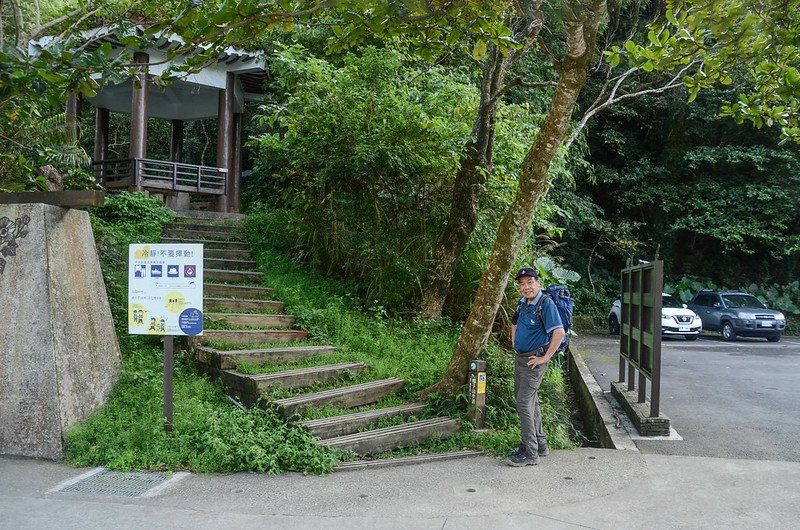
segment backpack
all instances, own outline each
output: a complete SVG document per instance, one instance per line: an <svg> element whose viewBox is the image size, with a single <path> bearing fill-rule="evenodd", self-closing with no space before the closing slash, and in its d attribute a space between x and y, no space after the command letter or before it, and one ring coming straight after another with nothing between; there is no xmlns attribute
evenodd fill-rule
<svg viewBox="0 0 800 530"><path fill-rule="evenodd" d="M552 285L542 290L542 297L536 307L535 312L543 328L546 328L542 314L542 307L545 302L545 297L552 299L556 306L558 312L561 319L565 334L561 344L558 350L563 350L568 349L569 335L569 331L571 328L574 305L574 301L568 288L561 285ZM522 304L523 297L518 304L518 311Z"/></svg>

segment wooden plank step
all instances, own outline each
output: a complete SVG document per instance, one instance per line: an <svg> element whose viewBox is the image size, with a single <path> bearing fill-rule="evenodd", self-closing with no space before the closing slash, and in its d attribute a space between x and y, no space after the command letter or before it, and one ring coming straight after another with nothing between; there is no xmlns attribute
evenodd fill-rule
<svg viewBox="0 0 800 530"><path fill-rule="evenodd" d="M449 438L460 430L461 425L459 420L445 417L439 417L365 432L356 433L338 437L321 440L320 443L329 447L334 448L353 451L359 454L369 454L378 453L423 442L432 438L443 439Z"/></svg>
<svg viewBox="0 0 800 530"><path fill-rule="evenodd" d="M207 344L212 341L228 344L244 345L249 344L281 342L290 342L307 340L308 336L307 332L299 330L205 330L202 336L192 336L188 338L190 345Z"/></svg>
<svg viewBox="0 0 800 530"><path fill-rule="evenodd" d="M202 220L213 222L234 223L242 223L246 215L238 213L227 213L211 211L193 210L176 210L176 219L181 220L185 219Z"/></svg>
<svg viewBox="0 0 800 530"><path fill-rule="evenodd" d="M203 290L205 296L223 298L233 298L254 299L267 296L273 293L274 289L266 287L245 285L237 284L210 283L204 283Z"/></svg>
<svg viewBox="0 0 800 530"><path fill-rule="evenodd" d="M280 301L260 299L246 299L228 298L204 297L204 306L205 310L210 312L222 310L235 312L248 311L273 311L277 313L282 313L284 308L284 303Z"/></svg>
<svg viewBox="0 0 800 530"><path fill-rule="evenodd" d="M255 261L237 258L221 259L223 258L209 258L204 251L204 270L212 269L223 270L253 270L257 268L257 264Z"/></svg>
<svg viewBox="0 0 800 530"><path fill-rule="evenodd" d="M321 406L326 405L346 407L356 407L375 402L390 394L400 391L403 387L404 381L395 377L382 380L374 381L357 385L352 385L314 393L304 394L288 398L271 401L282 408L284 417L288 418L310 406Z"/></svg>
<svg viewBox="0 0 800 530"><path fill-rule="evenodd" d="M253 310L260 311L271 310L282 314L284 306L283 302L271 300L255 299L239 299L208 297L204 297L204 309L207 311L219 310L240 311L248 311Z"/></svg>
<svg viewBox="0 0 800 530"><path fill-rule="evenodd" d="M219 231L211 229L199 230L191 230L169 227L165 227L162 231L162 235L165 237L180 238L194 240L222 240L243 242L246 238L242 231L234 232Z"/></svg>
<svg viewBox="0 0 800 530"><path fill-rule="evenodd" d="M249 250L249 244L245 242L240 242L208 239L202 240L181 238L169 237L161 237L161 243L197 244L203 244L204 248L219 249Z"/></svg>
<svg viewBox="0 0 800 530"><path fill-rule="evenodd" d="M250 260L251 255L249 250L214 249L208 248L204 248L204 258L221 259L241 259Z"/></svg>
<svg viewBox="0 0 800 530"><path fill-rule="evenodd" d="M347 372L359 373L366 368L365 364L360 362L350 362L332 365L304 368L266 374L251 375L229 370L221 371L220 378L227 388L240 398L244 404L250 406L256 403L259 397L273 386L281 389L304 388L318 382L329 382L337 379Z"/></svg>
<svg viewBox="0 0 800 530"><path fill-rule="evenodd" d="M444 461L485 455L484 451L480 450L469 449L450 452L446 453L420 454L416 455L392 458L367 459L342 462L333 470L337 472L366 469L375 469L427 463Z"/></svg>
<svg viewBox="0 0 800 530"><path fill-rule="evenodd" d="M199 362L221 369L234 369L239 362L248 362L256 364L262 364L267 363L274 364L294 362L317 356L328 355L334 352L336 347L324 345L322 346L296 346L273 348L234 350L219 350L206 346L196 347L195 356Z"/></svg>
<svg viewBox="0 0 800 530"><path fill-rule="evenodd" d="M268 329L281 328L290 328L294 323L295 317L291 315L259 314L242 313L206 313L206 316L217 321L226 322L231 325L240 326L270 328Z"/></svg>
<svg viewBox="0 0 800 530"><path fill-rule="evenodd" d="M264 275L263 272L214 269L204 269L203 273L205 279L227 282L257 282L262 280Z"/></svg>
<svg viewBox="0 0 800 530"><path fill-rule="evenodd" d="M411 403L396 406L319 419L306 421L301 424L314 436L321 439L325 439L354 433L374 423L380 419L399 416L405 417L421 413L427 406L423 403Z"/></svg>
<svg viewBox="0 0 800 530"><path fill-rule="evenodd" d="M181 220L183 221L169 223L165 224L163 228L166 229L172 229L198 231L202 232L208 230L224 233L244 234L243 227L241 224L226 224L210 222L206 222L187 220Z"/></svg>

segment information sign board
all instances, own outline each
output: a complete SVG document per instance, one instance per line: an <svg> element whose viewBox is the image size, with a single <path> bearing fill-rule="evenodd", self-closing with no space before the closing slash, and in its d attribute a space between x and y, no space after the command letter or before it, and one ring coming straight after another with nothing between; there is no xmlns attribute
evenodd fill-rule
<svg viewBox="0 0 800 530"><path fill-rule="evenodd" d="M203 244L130 244L129 249L128 327L129 334L170 335L203 335Z"/></svg>

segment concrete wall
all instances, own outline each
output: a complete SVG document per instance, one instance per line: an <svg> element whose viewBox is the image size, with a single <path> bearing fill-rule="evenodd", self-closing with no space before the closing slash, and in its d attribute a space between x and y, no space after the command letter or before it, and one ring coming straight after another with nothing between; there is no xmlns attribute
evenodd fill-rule
<svg viewBox="0 0 800 530"><path fill-rule="evenodd" d="M84 419L103 405L120 369L121 358L87 212L40 204L0 205L0 297L0 453L55 459L63 457L65 433L70 426Z"/></svg>
<svg viewBox="0 0 800 530"><path fill-rule="evenodd" d="M597 441L601 447L610 449L638 451L637 447L624 428L617 428L616 421L613 408L607 399L602 389L579 353L574 350L568 357L568 376L587 435Z"/></svg>

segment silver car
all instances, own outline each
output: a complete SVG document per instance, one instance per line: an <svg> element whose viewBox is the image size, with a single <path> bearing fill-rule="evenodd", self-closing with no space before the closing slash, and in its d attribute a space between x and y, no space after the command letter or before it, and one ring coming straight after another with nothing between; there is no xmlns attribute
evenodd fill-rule
<svg viewBox="0 0 800 530"><path fill-rule="evenodd" d="M661 322L662 336L682 336L689 340L696 340L702 331L702 321L694 312L671 295L664 293L662 297L662 307ZM621 300L614 300L608 316L609 333L619 335L621 318Z"/></svg>
<svg viewBox="0 0 800 530"><path fill-rule="evenodd" d="M699 314L706 329L720 331L723 339L727 341L735 341L737 336L750 337L762 337L771 342L778 342L785 330L786 320L785 316L782 312L767 308L760 300L750 293L739 291L711 291L705 290L698 293L688 305Z"/></svg>

